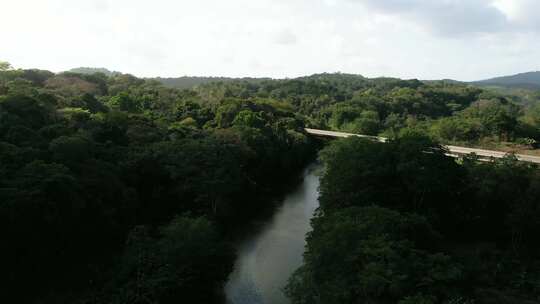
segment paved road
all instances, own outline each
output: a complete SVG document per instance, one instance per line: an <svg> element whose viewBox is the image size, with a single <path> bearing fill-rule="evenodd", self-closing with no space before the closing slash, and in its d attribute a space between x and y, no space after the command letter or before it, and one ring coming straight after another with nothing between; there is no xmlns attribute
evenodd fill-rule
<svg viewBox="0 0 540 304"><path fill-rule="evenodd" d="M456 146L449 145L445 146L449 151L449 156L458 157L462 155L474 153L481 158L488 158L492 157L496 158L500 158L504 157L507 153L499 151L488 150L471 148ZM305 128L306 132L313 135L318 136L340 138L344 138L354 136L373 139L382 142L386 142L388 138L372 136L349 133L341 132L330 131ZM536 163L540 164L540 157L520 154L514 155L521 161Z"/></svg>

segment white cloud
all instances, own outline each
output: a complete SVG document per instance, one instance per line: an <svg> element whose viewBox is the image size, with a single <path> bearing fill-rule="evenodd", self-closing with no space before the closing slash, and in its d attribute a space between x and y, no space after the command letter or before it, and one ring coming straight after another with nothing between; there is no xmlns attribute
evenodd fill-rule
<svg viewBox="0 0 540 304"><path fill-rule="evenodd" d="M41 68L59 71L78 66L100 66L144 76L210 75L292 77L314 73L339 71L363 74L367 76L395 76L407 78L453 78L469 80L510 73L540 69L540 33L538 19L533 15L540 10L537 0L240 0L157 0L153 1L133 0L0 0L0 5L5 11L0 20L0 58L22 68Z"/></svg>
<svg viewBox="0 0 540 304"><path fill-rule="evenodd" d="M427 29L443 35L453 35L507 32L513 32L526 30L540 33L540 23L537 14L540 10L540 2L536 0L440 0L436 1L430 0L348 0L363 5L379 13L401 16L421 25Z"/></svg>
<svg viewBox="0 0 540 304"><path fill-rule="evenodd" d="M497 0L494 2L494 6L501 10L506 15L509 20L513 25L518 27L522 30L529 30L531 31L540 32L540 18L538 18L538 14L540 11L540 1L536 0Z"/></svg>
<svg viewBox="0 0 540 304"><path fill-rule="evenodd" d="M298 38L297 37L290 29L285 29L276 33L274 41L278 44L285 45L291 45L296 43Z"/></svg>
<svg viewBox="0 0 540 304"><path fill-rule="evenodd" d="M443 0L439 1L427 0L350 0L357 2L382 14L394 14L414 21L421 25L429 31L433 31L440 34L452 36L473 33L486 33L498 31L504 28L506 21L505 15L498 9L494 6L490 0Z"/></svg>

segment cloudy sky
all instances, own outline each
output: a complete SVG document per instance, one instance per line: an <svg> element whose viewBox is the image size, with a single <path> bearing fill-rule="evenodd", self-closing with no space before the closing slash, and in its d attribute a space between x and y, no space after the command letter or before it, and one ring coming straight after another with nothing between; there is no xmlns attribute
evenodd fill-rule
<svg viewBox="0 0 540 304"><path fill-rule="evenodd" d="M79 66L103 67L145 77L194 75L207 76L263 76L279 78L338 71L369 76L392 76L404 78L473 80L540 69L540 0L152 0L0 0L0 60L9 61L17 68L38 68L60 71Z"/></svg>

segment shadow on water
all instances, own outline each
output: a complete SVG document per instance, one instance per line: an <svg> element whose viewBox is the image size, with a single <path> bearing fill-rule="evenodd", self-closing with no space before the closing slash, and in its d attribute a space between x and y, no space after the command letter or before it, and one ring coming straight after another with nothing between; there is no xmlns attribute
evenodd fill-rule
<svg viewBox="0 0 540 304"><path fill-rule="evenodd" d="M282 205L276 209L274 215L258 225L258 229L254 229L251 234L238 243L237 249L238 255L234 268L225 287L227 303L234 304L255 304L264 303L279 304L290 303L283 293L283 288L291 274L301 265L305 244L305 235L310 229L310 221L315 210L318 206L318 194L319 178L317 172L320 166L312 163L304 172L303 181L285 197Z"/></svg>

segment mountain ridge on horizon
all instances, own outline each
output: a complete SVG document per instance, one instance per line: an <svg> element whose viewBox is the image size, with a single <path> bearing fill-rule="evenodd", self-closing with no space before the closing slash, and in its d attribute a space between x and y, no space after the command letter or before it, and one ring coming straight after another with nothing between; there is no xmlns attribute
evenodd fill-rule
<svg viewBox="0 0 540 304"><path fill-rule="evenodd" d="M496 77L483 80L475 81L469 83L482 86L497 86L509 88L529 89L534 90L540 90L540 71L532 71L528 72L520 73L517 74L505 76Z"/></svg>
<svg viewBox="0 0 540 304"><path fill-rule="evenodd" d="M522 89L535 90L540 90L540 71L531 71L511 75L501 76L475 81L464 81L452 79L423 80L426 81L447 81L461 83L465 83L485 87L498 87ZM184 89L190 88L202 84L219 81L225 82L238 80L255 81L275 79L270 77L237 77L215 76L189 76L185 75L176 77L146 77L149 79L154 79L166 86ZM79 67L68 70L70 72L86 74L103 73L108 76L122 73L115 71L111 71L105 68ZM382 78L396 78L394 77L380 76L382 77L373 77L373 79ZM326 74L335 74L333 73L318 73L309 76ZM308 76L292 77L291 79L309 77ZM361 74L354 74L363 77ZM346 75L351 73L342 73Z"/></svg>

